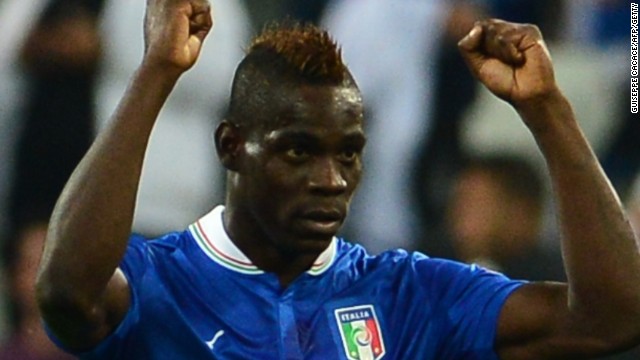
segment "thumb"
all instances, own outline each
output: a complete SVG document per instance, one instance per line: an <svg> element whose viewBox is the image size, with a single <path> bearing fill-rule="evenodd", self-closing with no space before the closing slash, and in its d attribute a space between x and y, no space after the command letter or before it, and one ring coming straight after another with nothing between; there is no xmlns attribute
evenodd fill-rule
<svg viewBox="0 0 640 360"><path fill-rule="evenodd" d="M477 51L480 47L482 40L483 27L478 24L476 24L470 31L467 35L458 42L458 46L462 52L472 52Z"/></svg>
<svg viewBox="0 0 640 360"><path fill-rule="evenodd" d="M477 23L466 36L458 42L458 48L471 71L476 74L485 59L485 57L481 50L483 39L483 27Z"/></svg>

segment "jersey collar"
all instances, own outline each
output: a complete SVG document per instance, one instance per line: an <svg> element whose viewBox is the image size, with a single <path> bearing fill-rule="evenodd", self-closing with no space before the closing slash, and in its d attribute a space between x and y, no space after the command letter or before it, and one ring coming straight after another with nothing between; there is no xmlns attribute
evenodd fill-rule
<svg viewBox="0 0 640 360"><path fill-rule="evenodd" d="M210 212L194 223L189 226L189 230L195 240L203 252L212 260L222 266L234 271L246 274L261 274L265 272L256 266L247 257L233 242L229 237L223 226L222 215L225 207L221 205L216 207ZM328 247L321 253L307 272L308 274L316 276L322 274L328 269L335 259L337 242L335 236Z"/></svg>

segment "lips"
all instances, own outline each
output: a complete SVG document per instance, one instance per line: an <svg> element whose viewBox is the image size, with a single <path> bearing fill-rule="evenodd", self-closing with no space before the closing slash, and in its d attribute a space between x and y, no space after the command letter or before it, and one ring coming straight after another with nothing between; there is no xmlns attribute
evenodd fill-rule
<svg viewBox="0 0 640 360"><path fill-rule="evenodd" d="M343 213L335 209L314 209L303 212L299 218L301 225L306 232L333 236L339 229L342 224L344 218Z"/></svg>

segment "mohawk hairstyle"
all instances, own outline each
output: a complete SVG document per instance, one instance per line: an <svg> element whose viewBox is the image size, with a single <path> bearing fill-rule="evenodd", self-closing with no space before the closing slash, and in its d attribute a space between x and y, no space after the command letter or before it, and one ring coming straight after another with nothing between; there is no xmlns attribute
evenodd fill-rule
<svg viewBox="0 0 640 360"><path fill-rule="evenodd" d="M246 55L237 67L233 81L227 119L236 122L256 118L256 113L262 113L271 106L274 98L288 87L304 84L347 86L357 86L342 58L340 48L327 32L313 25L304 25L291 21L280 23L273 23L265 27L261 34L255 37L246 50Z"/></svg>
<svg viewBox="0 0 640 360"><path fill-rule="evenodd" d="M344 80L347 72L346 66L343 62L340 48L326 31L309 24L303 25L293 22L286 22L282 24L273 23L265 27L261 34L254 38L247 50L247 56L262 53L270 53L283 59L288 65L293 67L299 74L308 79L324 79L330 81L340 82Z"/></svg>

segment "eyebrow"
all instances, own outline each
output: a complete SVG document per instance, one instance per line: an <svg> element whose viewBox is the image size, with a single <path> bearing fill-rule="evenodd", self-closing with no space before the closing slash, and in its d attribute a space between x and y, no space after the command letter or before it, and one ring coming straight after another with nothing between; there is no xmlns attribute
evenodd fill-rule
<svg viewBox="0 0 640 360"><path fill-rule="evenodd" d="M285 139L288 141L313 144L319 142L319 137L303 130L278 130L267 135L267 141L277 141ZM341 141L344 143L355 144L360 146L364 146L367 140L366 137L362 131L357 130L355 131L347 132Z"/></svg>
<svg viewBox="0 0 640 360"><path fill-rule="evenodd" d="M367 140L366 136L360 131L356 131L356 132L349 133L345 136L344 141L345 143L354 144L359 146L363 146L366 144Z"/></svg>
<svg viewBox="0 0 640 360"><path fill-rule="evenodd" d="M281 131L277 130L267 135L267 140L271 142L272 141L277 141L285 139L297 142L303 142L310 143L317 142L318 140L317 136L312 135L306 131L296 130L283 130Z"/></svg>

